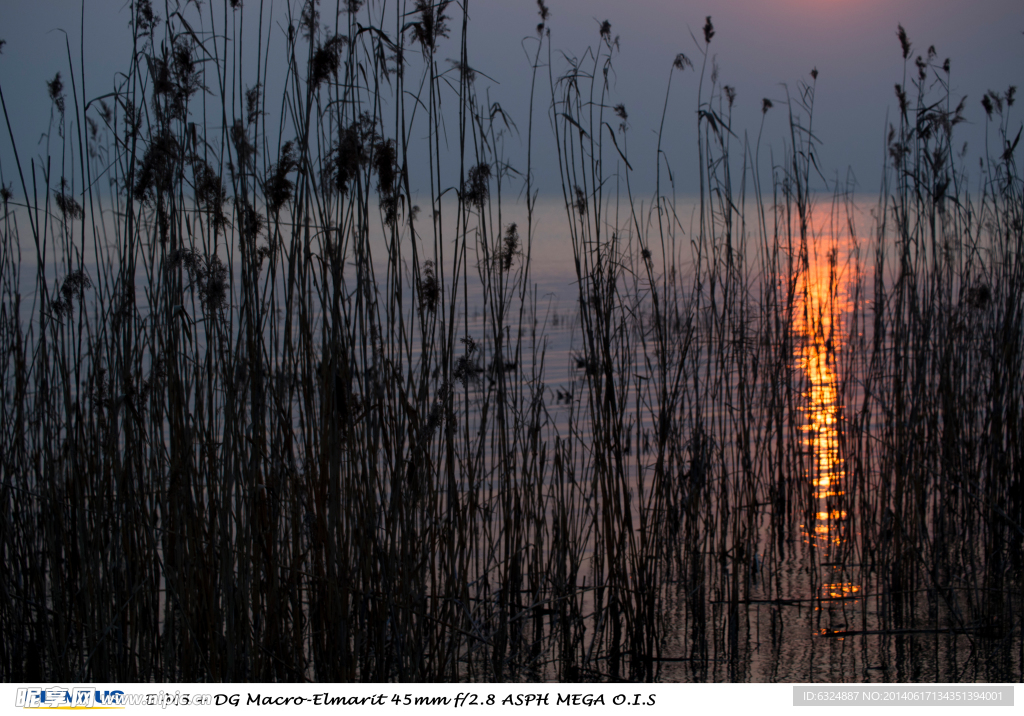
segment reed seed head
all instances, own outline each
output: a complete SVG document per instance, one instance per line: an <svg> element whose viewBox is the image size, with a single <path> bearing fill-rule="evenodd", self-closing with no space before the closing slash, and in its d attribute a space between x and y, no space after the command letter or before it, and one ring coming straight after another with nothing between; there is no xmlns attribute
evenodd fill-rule
<svg viewBox="0 0 1024 716"><path fill-rule="evenodd" d="M582 188L576 185L575 190L575 207L582 217L587 213L587 198L586 194Z"/></svg>
<svg viewBox="0 0 1024 716"><path fill-rule="evenodd" d="M193 249L185 249L174 250L168 254L166 266L168 270L183 267L189 275L198 289L201 302L209 309L217 309L224 306L228 290L228 269L217 255L204 256Z"/></svg>
<svg viewBox="0 0 1024 716"><path fill-rule="evenodd" d="M262 85L258 82L256 85L247 89L245 94L246 102L246 111L247 123L251 125L255 123L261 113L260 108L260 102L262 91Z"/></svg>
<svg viewBox="0 0 1024 716"><path fill-rule="evenodd" d="M381 194L379 201L379 206L383 216L383 221L385 225L393 229L397 226L399 200L400 196L393 194Z"/></svg>
<svg viewBox="0 0 1024 716"><path fill-rule="evenodd" d="M57 72L52 80L47 81L47 87L48 95L60 114L62 121L65 113L65 100L63 92L63 83L61 73Z"/></svg>
<svg viewBox="0 0 1024 716"><path fill-rule="evenodd" d="M230 138L235 149L240 171L245 171L249 167L251 159L255 156L255 148L249 139L247 131L241 120L235 120L230 133Z"/></svg>
<svg viewBox="0 0 1024 716"><path fill-rule="evenodd" d="M909 105L906 93L901 84L895 84L895 92L899 102L901 114L905 118L907 115Z"/></svg>
<svg viewBox="0 0 1024 716"><path fill-rule="evenodd" d="M434 313L436 310L440 295L440 286L435 273L435 264L431 259L424 263L417 282L417 286L419 297L419 304L421 311Z"/></svg>
<svg viewBox="0 0 1024 716"><path fill-rule="evenodd" d="M906 32L902 25L899 23L898 28L897 35L901 45L903 58L905 60L908 58L911 50L911 45Z"/></svg>
<svg viewBox="0 0 1024 716"><path fill-rule="evenodd" d="M429 54L436 50L437 39L450 36L447 24L448 17L445 13L450 0L440 0L436 6L429 0L416 0L414 12L419 15L419 20L411 24L412 37L413 41L419 43L424 54Z"/></svg>
<svg viewBox="0 0 1024 716"><path fill-rule="evenodd" d="M318 8L319 0L306 0L301 11L299 25L305 38L311 42L316 35L320 16Z"/></svg>
<svg viewBox="0 0 1024 716"><path fill-rule="evenodd" d="M706 21L703 27L703 32L706 45L710 43L711 40L715 34L715 30L711 21L711 16L706 16Z"/></svg>
<svg viewBox="0 0 1024 716"><path fill-rule="evenodd" d="M464 336L461 341L465 347L465 353L456 361L453 373L453 377L462 383L464 388L468 387L468 380L478 378L483 371L476 361L472 358L478 347L474 339L470 336Z"/></svg>
<svg viewBox="0 0 1024 716"><path fill-rule="evenodd" d="M476 72L472 68L458 60L448 59L449 63L459 72L461 78L470 84L474 82L476 76Z"/></svg>
<svg viewBox="0 0 1024 716"><path fill-rule="evenodd" d="M142 34L147 34L151 36L161 20L161 18L153 11L151 0L136 0L134 7L134 17L137 30Z"/></svg>
<svg viewBox="0 0 1024 716"><path fill-rule="evenodd" d="M68 274L64 280L60 289L60 298L51 302L51 309L55 316L62 318L70 315L74 299L81 300L85 290L91 288L92 284L88 276L81 268Z"/></svg>
<svg viewBox="0 0 1024 716"><path fill-rule="evenodd" d="M278 163L271 167L264 181L264 192L268 213L277 214L280 210L292 197L294 185L287 175L296 169L298 165L293 142L288 140L282 147Z"/></svg>
<svg viewBox="0 0 1024 716"><path fill-rule="evenodd" d="M333 177L333 185L342 195L348 191L349 183L353 180L360 169L368 163L376 134L374 121L370 115L364 112L347 127L340 131L340 136L328 154L325 164L325 177ZM331 181L325 181L325 185L331 185Z"/></svg>
<svg viewBox="0 0 1024 716"><path fill-rule="evenodd" d="M538 12L540 16L542 21L545 22L548 20L550 13L549 9L546 5L543 0L537 0Z"/></svg>
<svg viewBox="0 0 1024 716"><path fill-rule="evenodd" d="M151 138L136 174L136 182L133 189L135 198L141 201L150 201L153 197L154 191L158 193L169 191L180 174L181 149L175 137L168 131L164 131Z"/></svg>
<svg viewBox="0 0 1024 716"><path fill-rule="evenodd" d="M200 295L203 302L209 309L218 309L224 306L228 290L228 270L219 257L215 254L207 257L204 280L200 285Z"/></svg>
<svg viewBox="0 0 1024 716"><path fill-rule="evenodd" d="M61 213L65 220L72 220L82 218L84 214L81 205L74 199L70 196L62 192L55 192L55 201Z"/></svg>
<svg viewBox="0 0 1024 716"><path fill-rule="evenodd" d="M225 225L226 221L223 211L223 205L227 199L226 191L221 178L204 160L196 158L193 170L195 191L198 208L207 211L213 220L215 234Z"/></svg>
<svg viewBox="0 0 1024 716"><path fill-rule="evenodd" d="M332 76L336 76L341 63L341 57L347 38L340 35L334 35L318 47L311 60L310 73L310 83L313 87L317 87Z"/></svg>
<svg viewBox="0 0 1024 716"><path fill-rule="evenodd" d="M254 244L265 225L265 218L261 212L258 212L244 197L235 201L235 210L237 218L240 237L251 245Z"/></svg>
<svg viewBox="0 0 1024 716"><path fill-rule="evenodd" d="M520 252L520 240L516 223L511 223L506 230L503 239L503 248L500 254L500 263L503 271L508 271L511 267L514 259Z"/></svg>
<svg viewBox="0 0 1024 716"><path fill-rule="evenodd" d="M397 154L395 140L378 138L374 146L374 158L373 165L378 177L378 192L385 197L390 197L395 191L395 183L397 175Z"/></svg>
<svg viewBox="0 0 1024 716"><path fill-rule="evenodd" d="M478 208L482 208L487 200L489 193L488 183L491 173L491 168L489 164L485 163L480 163L469 170L467 182L464 187L464 196L466 201Z"/></svg>

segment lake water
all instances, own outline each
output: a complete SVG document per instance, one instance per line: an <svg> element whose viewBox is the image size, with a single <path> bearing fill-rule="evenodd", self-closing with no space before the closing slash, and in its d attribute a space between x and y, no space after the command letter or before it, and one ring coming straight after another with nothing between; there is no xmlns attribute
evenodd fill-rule
<svg viewBox="0 0 1024 716"><path fill-rule="evenodd" d="M776 258L777 276L764 273L769 260L748 240L746 264L734 266L719 256L715 287L688 248L691 229L680 232L675 256L653 251L646 276L639 246L626 240L606 261L619 267L613 341L621 409L617 413L624 483L620 517L637 526L632 531L601 527L597 516L613 499L595 486L577 486L573 504L583 525L575 528L580 563L572 580L582 596L572 597L581 614L583 652L609 650L594 612L609 608L588 590L608 573L609 537L642 541L645 519L678 531L678 543L665 549L656 599L661 619L651 676L666 681L929 681L1016 681L1022 673L1020 595L1010 596L1005 611L985 622L966 608L977 604L956 591L983 592L978 577L965 573L940 583L938 547L932 545L932 578L906 585L892 574L892 562L897 540L883 464L866 465L873 452L863 444L885 434L887 414L873 404L870 381L887 371L871 365L871 301L876 289L865 261L872 243L822 220L806 246L788 244ZM593 416L604 408L595 398L601 390L581 319L579 285L571 244L554 228L564 223L565 209L552 202L537 213L525 304L513 286L525 256L516 254L511 271L492 273L511 285L487 294L477 276L483 257L477 244L466 260L468 277L451 314L438 314L435 335L444 335L448 316L456 317L455 336L473 338L478 351L466 351L468 378L450 385L467 411L459 414L460 449L480 450L483 482L473 489L459 467L459 489L487 497L486 510L505 498L494 438L483 439L499 382L506 381L512 414L541 401L539 433L553 455L559 443L579 468L573 480L595 480ZM660 419L650 391L656 379L650 293L667 287L669 274L676 283L674 298L692 323L670 325L670 349L682 377L671 429L680 436L663 498L652 494ZM299 406L301 376L277 348L267 351L297 444L319 428ZM374 348L364 343L354 347L353 395L368 405L379 384L380 360L364 357ZM211 334L194 301L180 307L192 326L190 356L203 356ZM138 275L135 305L149 332L159 333L158 309L151 311L147 282ZM410 376L433 346L417 327L404 357ZM552 541L544 548L525 542L542 563L558 538L555 515L542 507L540 532ZM377 236L370 243L380 286L386 273L387 245ZM559 674L549 659L541 658L519 678L554 678ZM933 488L921 528L927 542L939 497ZM541 501L551 500L561 488L550 474L540 480ZM266 346L277 346L284 336L281 322L267 321ZM378 519L384 520L396 487L380 486ZM609 655L587 662L587 674L608 676ZM526 219L519 215L492 220L503 232L514 218L525 241ZM33 269L22 265L22 294L34 295ZM38 306L26 300L21 307L23 324L38 321ZM313 335L321 332L327 320L320 306L311 313ZM978 545L964 543L958 568L970 564ZM286 293L283 271L263 295ZM48 266L47 280L57 292L62 269ZM503 327L504 355L495 357L496 324ZM441 460L441 448L429 431L422 442ZM495 320L495 296L504 294L508 311ZM87 295L95 326L108 320ZM404 279L407 318L413 322L408 274ZM232 292L227 315L235 315L241 297ZM147 353L140 370L152 373L153 353ZM636 562L622 579L638 580ZM488 551L501 539L484 534ZM919 564L905 574L929 575ZM429 384L441 395L438 378Z"/></svg>

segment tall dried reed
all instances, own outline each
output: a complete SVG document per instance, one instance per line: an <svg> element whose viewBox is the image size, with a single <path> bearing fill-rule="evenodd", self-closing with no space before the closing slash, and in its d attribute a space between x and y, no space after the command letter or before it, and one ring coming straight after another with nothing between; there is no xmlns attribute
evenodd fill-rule
<svg viewBox="0 0 1024 716"><path fill-rule="evenodd" d="M986 94L983 105L995 146L978 195L953 140L965 108L951 97L949 63L914 54L901 27L904 75L872 240L857 238L853 193L832 182L830 206L815 199L817 138L812 126L817 70L785 102L763 100L763 116L787 110L785 150L765 166L760 143L740 139L731 119L736 91L718 79L710 17L696 43L700 67L680 53L667 69L696 89L699 193L693 226L686 221L659 133L654 200L633 196L628 114L608 81L619 44L607 20L581 57L553 52L550 13L542 0L533 53L525 162L506 153L516 114L480 95L468 50L468 3L302 3L277 16L266 6L138 3L131 5L132 55L110 91L97 93L80 59L47 84L53 106L43 159L25 162L9 130L18 176L3 188L0 329L3 364L0 648L3 679L125 681L742 679L823 677L789 672L781 649L789 611L808 605L804 634L859 636L853 669L824 677L856 679L877 660L889 679L921 678L906 651L917 633L968 639L972 650L939 676L1009 680L1021 677L1022 444L1022 184L1015 161L1014 89ZM546 341L530 265L537 236L533 129L545 106L554 133L577 296L574 388L555 396L545 383ZM762 606L771 629L768 670L755 670ZM513 223L509 197L525 185L526 223ZM973 657L976 640L996 641L995 657Z"/></svg>

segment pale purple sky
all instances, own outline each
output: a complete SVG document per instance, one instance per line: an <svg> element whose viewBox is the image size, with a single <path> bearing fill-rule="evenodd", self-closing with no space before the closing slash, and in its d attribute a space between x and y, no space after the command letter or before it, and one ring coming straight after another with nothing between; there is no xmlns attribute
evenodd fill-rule
<svg viewBox="0 0 1024 716"><path fill-rule="evenodd" d="M609 20L622 48L616 59L612 103L624 103L630 115L629 154L635 171L634 186L640 193L652 191L656 138L671 61L681 51L697 62L701 57L690 34L700 37L705 15L711 15L717 32L709 48L720 68L720 82L737 88L733 131L756 139L764 96L776 102L765 123L764 143L779 154L788 138L782 82L794 89L813 67L819 70L815 124L823 173L829 180L852 169L862 193L877 193L883 159L886 116L895 119L894 84L903 80L903 63L895 28L902 22L917 54L934 44L939 60L951 58L954 99L967 94L967 125L959 127L959 144L967 140L975 166L981 152L985 119L979 100L989 88L1003 92L1010 85L1024 85L1024 3L1019 0L983 0L939 3L932 0L842 0L708 1L635 0L629 3L604 0L549 0L553 48L577 57L597 41L599 21ZM0 58L0 82L23 163L43 153L39 140L51 113L44 82L61 70L72 103L65 38L56 28L66 29L77 69L82 2L63 0L0 0L0 39L7 40ZM534 38L537 19L535 0L470 0L470 65L496 80L489 93L509 112L525 136L529 69L523 38ZM131 51L128 4L122 0L89 1L85 8L86 96L93 97L111 90L114 74L125 68ZM689 72L674 77L664 144L682 194L696 188L695 145L697 74ZM553 148L545 87L541 87L537 123L538 180L543 191L558 192L557 166L543 161ZM18 184L6 126L0 125L0 167L5 184ZM442 42L439 57L458 57L458 33ZM246 0L247 22L252 22L259 3ZM275 22L284 17L286 2L273 3ZM1020 105L1014 106L1010 126L1020 127ZM480 77L477 86L482 95L492 81ZM283 45L280 28L271 33L271 42ZM510 154L522 153L515 138L507 147ZM153 5L164 16L163 1Z"/></svg>

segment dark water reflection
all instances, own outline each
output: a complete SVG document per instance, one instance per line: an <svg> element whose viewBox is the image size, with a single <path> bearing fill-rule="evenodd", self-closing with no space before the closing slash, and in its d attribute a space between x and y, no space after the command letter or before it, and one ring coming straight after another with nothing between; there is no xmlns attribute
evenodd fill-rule
<svg viewBox="0 0 1024 716"><path fill-rule="evenodd" d="M667 681L874 681L1014 681L1021 672L1019 624L1005 632L964 626L963 618L931 583L911 584L894 596L885 561L894 530L891 514L875 507L877 483L851 469L850 418L864 399L862 365L864 295L869 295L857 253L863 240L819 230L813 233L830 236L791 254L794 299L784 335L793 425L784 426L794 438L776 441L767 407L749 409L757 452L750 458L739 447L737 410L723 392L707 404L713 457L722 466L713 477L702 528L715 533L699 542L707 553L684 557L699 567L675 573L662 598L666 623L658 653L656 678ZM593 439L588 421L588 360L581 336L576 279L568 246L539 243L521 353L494 356L490 310L475 280L457 313L466 331L481 346L464 394L468 404L484 403L493 387L496 364L520 381L541 380L549 433L587 445ZM632 496L651 473L652 422L639 401L631 399L623 416ZM698 376L710 370L711 348L699 345L691 369ZM748 395L768 395L775 389L762 374ZM724 379L730 390L740 391L742 377L730 371ZM636 376L645 369L639 342L632 362ZM513 299L508 324L519 322L519 306ZM636 498L630 506L637 525L643 504ZM478 413L469 412L469 433L478 428ZM593 544L582 548L587 560L594 560ZM23 291L34 294L33 279L28 275ZM144 295L139 293L138 310L148 313ZM21 306L27 321L35 309ZM531 678L549 678L541 668ZM543 356L543 374L537 368L538 356ZM742 471L756 475L746 484ZM776 458L785 468L774 472ZM740 511L746 523L732 519Z"/></svg>

